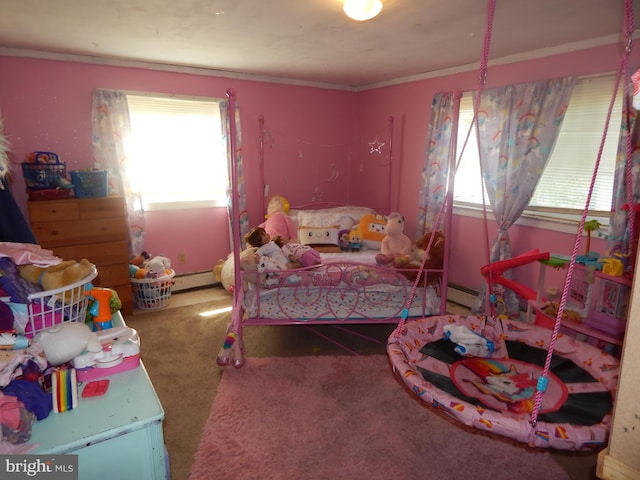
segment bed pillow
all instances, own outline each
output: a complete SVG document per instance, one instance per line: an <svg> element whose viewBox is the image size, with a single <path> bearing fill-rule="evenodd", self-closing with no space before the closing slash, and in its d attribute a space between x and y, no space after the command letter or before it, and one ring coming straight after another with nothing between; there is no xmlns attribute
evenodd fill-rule
<svg viewBox="0 0 640 480"><path fill-rule="evenodd" d="M309 246L321 252L340 252L338 240L338 232L341 230L339 225L332 225L328 226L298 226L298 235L301 244Z"/></svg>
<svg viewBox="0 0 640 480"><path fill-rule="evenodd" d="M297 224L303 226L319 226L338 225L344 229L350 229L353 225L357 224L364 215L375 213L375 211L367 207L351 206L341 206L331 208L312 210L298 210L295 212Z"/></svg>

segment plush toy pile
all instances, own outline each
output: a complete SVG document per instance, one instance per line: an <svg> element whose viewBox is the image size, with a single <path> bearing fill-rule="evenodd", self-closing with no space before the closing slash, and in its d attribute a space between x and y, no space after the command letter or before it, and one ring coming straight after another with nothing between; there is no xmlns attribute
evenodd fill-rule
<svg viewBox="0 0 640 480"><path fill-rule="evenodd" d="M78 262L74 260L69 260L45 267L41 267L34 264L26 264L18 265L9 257L0 257L0 275L1 297L3 290L10 298L11 302L24 304L29 303L28 296L39 292L58 289L78 282L89 275L95 267L92 263L85 259Z"/></svg>
<svg viewBox="0 0 640 480"><path fill-rule="evenodd" d="M170 259L163 255L153 256L144 251L141 254L134 257L130 260L129 269L131 278L141 279L150 278L160 278L171 274L172 272Z"/></svg>

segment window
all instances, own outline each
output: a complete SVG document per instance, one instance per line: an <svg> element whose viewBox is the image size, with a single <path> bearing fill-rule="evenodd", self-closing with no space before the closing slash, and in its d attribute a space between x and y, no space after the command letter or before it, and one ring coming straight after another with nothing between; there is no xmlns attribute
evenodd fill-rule
<svg viewBox="0 0 640 480"><path fill-rule="evenodd" d="M143 94L127 94L131 127L131 135L129 176L133 188L140 190L145 209L171 209L226 205L227 166L226 161L226 147L222 138L219 104L221 100L209 99L152 96Z"/></svg>
<svg viewBox="0 0 640 480"><path fill-rule="evenodd" d="M579 79L576 84L555 146L526 213L556 217L581 215L585 205L605 125L606 116L614 89L615 75ZM609 125L606 140L590 205L590 215L595 216L608 216L611 206L615 162L617 153L622 105L622 87L617 94ZM455 178L454 201L458 203L482 205L482 196L477 143L474 129L469 138ZM462 150L473 116L473 102L471 93L465 93L461 101L460 120L458 134L458 156Z"/></svg>

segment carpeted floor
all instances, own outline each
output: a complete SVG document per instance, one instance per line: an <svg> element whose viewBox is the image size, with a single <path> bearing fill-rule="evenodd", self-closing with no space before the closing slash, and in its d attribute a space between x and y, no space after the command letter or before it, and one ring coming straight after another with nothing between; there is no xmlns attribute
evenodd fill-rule
<svg viewBox="0 0 640 480"><path fill-rule="evenodd" d="M399 386L391 373L387 355L343 356L250 358L242 371L225 372L204 430L189 479L194 480L224 479L231 480L268 479L349 480L358 478L372 480L400 479L407 480L456 480L463 478L502 480L561 480L570 478L547 451L532 451L515 444L465 430L432 410L427 409Z"/></svg>
<svg viewBox="0 0 640 480"><path fill-rule="evenodd" d="M229 314L226 310L203 318L200 313L229 307L231 298L222 288L213 288L190 293L173 294L169 308L160 311L138 312L124 320L140 333L142 359L165 410L164 435L170 458L172 480L187 480L203 429L209 416L219 383L226 369L216 366L215 359L224 338ZM333 343L303 326L251 327L245 330L245 344L248 357L292 357L334 355L345 355L345 351ZM372 341L330 326L317 327L318 333L343 343L350 349L365 355L375 354L385 355L386 341L394 325L361 325L347 327L376 341ZM550 452L555 462L574 480L595 480L596 455L572 452ZM230 369L230 375L243 374L250 371ZM398 383L398 389L402 392L402 386Z"/></svg>

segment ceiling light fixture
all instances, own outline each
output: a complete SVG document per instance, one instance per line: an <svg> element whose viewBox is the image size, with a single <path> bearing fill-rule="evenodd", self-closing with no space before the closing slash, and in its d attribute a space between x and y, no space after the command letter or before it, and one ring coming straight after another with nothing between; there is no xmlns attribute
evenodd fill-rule
<svg viewBox="0 0 640 480"><path fill-rule="evenodd" d="M345 0L343 6L344 11L347 16L357 21L365 21L373 18L379 14L383 7L383 4L381 0Z"/></svg>

